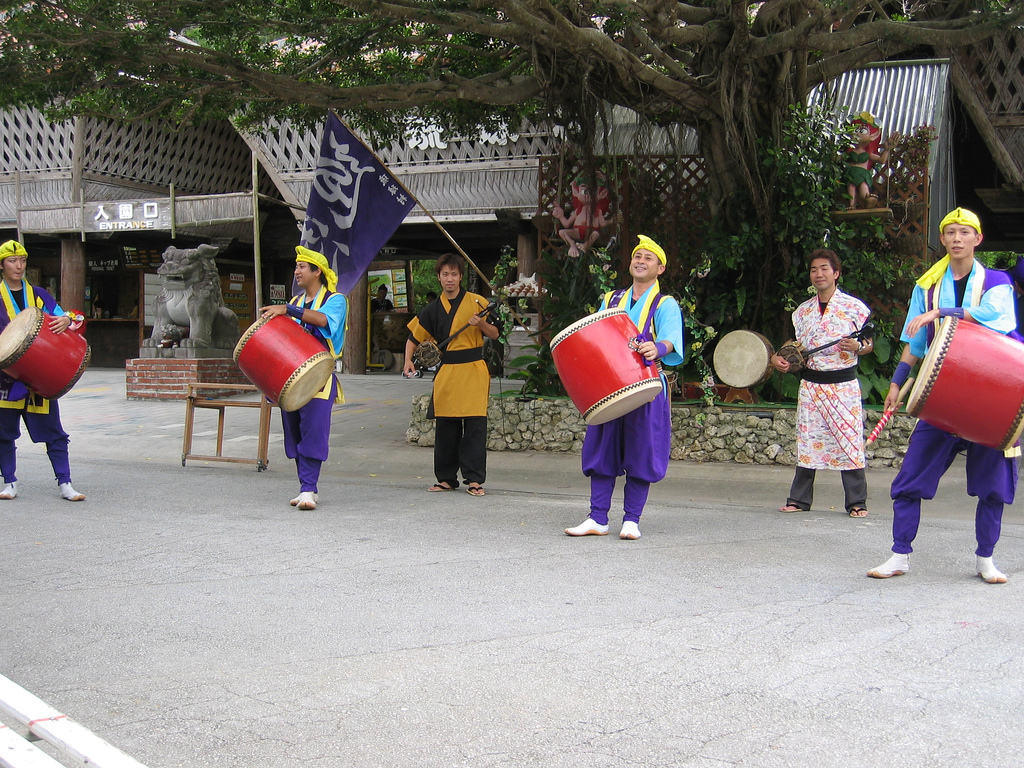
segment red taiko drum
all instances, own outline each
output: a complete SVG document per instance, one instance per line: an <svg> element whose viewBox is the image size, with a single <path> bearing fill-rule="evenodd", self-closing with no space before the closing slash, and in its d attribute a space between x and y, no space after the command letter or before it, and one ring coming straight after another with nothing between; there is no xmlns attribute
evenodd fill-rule
<svg viewBox="0 0 1024 768"><path fill-rule="evenodd" d="M1024 344L975 323L950 317L944 320L923 362L907 403L908 413L938 428L985 446L1005 450L1013 446L1020 437L1024 423Z"/></svg>
<svg viewBox="0 0 1024 768"><path fill-rule="evenodd" d="M68 392L77 382L88 366L91 358L91 349L83 336L79 332L69 330L59 334L53 333L48 326L52 316L35 307L29 307L17 314L0 334L0 369L12 377L22 382L33 392L47 399L56 399Z"/></svg>
<svg viewBox="0 0 1024 768"><path fill-rule="evenodd" d="M234 350L234 360L241 370L266 397L286 411L295 411L308 403L329 382L334 370L334 359L321 343L291 318L282 315L269 318L261 318L249 327L239 340Z"/></svg>
<svg viewBox="0 0 1024 768"><path fill-rule="evenodd" d="M640 333L626 312L620 309L609 309L588 316L568 327L555 336L550 345L556 369L569 396L590 426L605 423L632 411L655 399L662 388L658 364L645 364L644 358L629 345Z"/></svg>

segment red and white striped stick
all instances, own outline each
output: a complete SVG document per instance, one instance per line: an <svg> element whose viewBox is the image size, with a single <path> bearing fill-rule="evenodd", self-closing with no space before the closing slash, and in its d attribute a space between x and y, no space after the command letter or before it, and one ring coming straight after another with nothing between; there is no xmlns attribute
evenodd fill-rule
<svg viewBox="0 0 1024 768"><path fill-rule="evenodd" d="M897 412L914 381L914 377L909 377L899 391L897 402L894 408L885 410L883 414L865 442L865 446L870 445L876 441L893 416Z"/></svg>

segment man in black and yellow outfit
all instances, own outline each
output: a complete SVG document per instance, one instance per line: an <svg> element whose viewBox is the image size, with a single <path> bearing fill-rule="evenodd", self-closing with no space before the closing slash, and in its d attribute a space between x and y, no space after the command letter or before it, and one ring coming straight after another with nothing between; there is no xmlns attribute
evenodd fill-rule
<svg viewBox="0 0 1024 768"><path fill-rule="evenodd" d="M415 375L413 353L419 344L426 341L442 342L454 332L468 324L444 349L440 368L435 376L429 416L436 419L434 457L434 470L437 481L429 491L451 491L459 486L459 470L471 496L483 496L486 471L487 407L489 393L490 375L483 359L483 338L497 339L499 332L496 316L482 313L489 306L485 297L461 289L461 281L465 271L465 260L457 254L445 254L438 259L435 268L442 290L440 298L430 303L408 324L410 335L406 343L404 376Z"/></svg>

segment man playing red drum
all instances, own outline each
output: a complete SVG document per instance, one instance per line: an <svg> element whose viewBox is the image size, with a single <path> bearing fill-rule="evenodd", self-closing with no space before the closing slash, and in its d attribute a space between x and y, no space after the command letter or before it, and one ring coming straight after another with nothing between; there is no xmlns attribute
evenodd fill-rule
<svg viewBox="0 0 1024 768"><path fill-rule="evenodd" d="M626 540L639 539L641 535L638 524L648 496L650 484L661 480L667 472L671 446L671 414L665 378L662 373L662 390L654 400L627 414L602 424L588 426L582 452L583 473L591 479L590 515L581 524L564 530L568 536L607 535L609 511L617 477L625 474L624 515L619 537ZM631 288L606 293L599 310L618 308L625 310L640 331L639 354L652 364L660 359L670 366L683 363L683 326L681 310L675 299L659 292L658 277L665 271L667 260L665 252L652 238L641 235L633 252L629 269L633 280Z"/></svg>
<svg viewBox="0 0 1024 768"><path fill-rule="evenodd" d="M341 357L344 347L347 319L347 301L344 295L334 292L337 286L337 275L330 267L324 255L301 246L296 246L295 281L301 293L293 298L289 304L268 306L261 309L262 317L287 314L319 340L336 359ZM322 464L328 458L331 417L334 402L344 402L342 391L333 373L324 388L305 405L295 411L282 410L285 456L295 460L300 488L299 495L289 503L301 510L315 510L318 502L318 482Z"/></svg>
<svg viewBox="0 0 1024 768"><path fill-rule="evenodd" d="M976 510L977 572L987 583L1006 583L1006 576L995 567L992 554L999 537L1004 504L1013 503L1018 474L1018 461L1011 453L1019 454L1019 448L1006 452L974 443L921 421L915 426L902 467L891 487L894 511L892 556L884 563L868 572L868 577L887 578L909 572L909 554L920 523L921 500L933 498L940 479L958 453L966 450L967 493L978 498ZM916 282L901 340L907 342L884 405L887 410L898 406L899 391L914 365L926 355L942 318L952 317L979 324L1004 335L1015 329L1014 293L1009 276L999 270L988 270L975 260L974 251L983 238L978 215L962 207L949 212L940 225L940 240L948 253Z"/></svg>
<svg viewBox="0 0 1024 768"><path fill-rule="evenodd" d="M74 489L71 483L68 449L69 437L62 427L57 400L45 399L28 390L24 384L0 371L0 468L5 484L0 491L0 500L12 500L18 495L16 469L16 441L20 434L20 423L23 419L32 441L45 443L48 457L55 475L61 497L70 501L83 501L85 496ZM50 330L57 335L81 326L81 321L75 323L46 290L32 286L24 279L27 263L27 251L21 243L11 240L0 245L0 264L3 276L0 290L4 311L0 313L0 333L21 310L31 306L37 307L47 314Z"/></svg>
<svg viewBox="0 0 1024 768"><path fill-rule="evenodd" d="M818 469L840 470L845 494L845 509L850 517L861 518L867 516L863 413L861 391L857 376L857 356L871 351L872 342L843 337L839 343L815 353L808 358L806 367L798 374L801 378L797 409L797 467L787 502L779 511L786 512L808 511L811 507L815 474ZM861 330L870 315L868 307L858 299L837 288L842 266L838 257L832 250L818 249L809 254L810 278L817 295L798 306L792 316L797 341L806 349L812 349ZM784 373L790 370L790 363L776 353L771 359L772 366Z"/></svg>
<svg viewBox="0 0 1024 768"><path fill-rule="evenodd" d="M433 492L451 491L458 487L460 469L469 495L485 496L487 420L490 375L482 354L484 337L496 339L500 332L497 318L491 313L480 315L489 306L485 297L462 290L461 285L465 264L461 256L449 253L441 256L436 262L435 269L442 291L441 297L425 306L408 325L410 333L406 343L403 376L410 377L416 373L412 355L420 344L427 341L441 342L468 324L444 349L440 367L435 377L428 416L435 419L434 471L437 482L428 489Z"/></svg>

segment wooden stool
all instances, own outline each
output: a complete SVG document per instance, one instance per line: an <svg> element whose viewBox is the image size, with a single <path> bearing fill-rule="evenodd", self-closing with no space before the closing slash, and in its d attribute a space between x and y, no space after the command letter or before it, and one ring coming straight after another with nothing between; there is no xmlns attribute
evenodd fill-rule
<svg viewBox="0 0 1024 768"><path fill-rule="evenodd" d="M729 387L728 391L723 395L721 399L724 404L742 402L750 404L754 404L759 402L758 395L748 388L739 388Z"/></svg>
<svg viewBox="0 0 1024 768"><path fill-rule="evenodd" d="M187 460L219 461L235 463L256 464L258 472L267 469L270 419L272 406L262 394L257 402L215 398L199 394L204 390L259 391L254 385L248 385L189 382L187 394L182 459L182 466L185 466ZM226 457L222 455L225 415L226 407L260 408L257 454L255 459L246 458ZM194 413L196 408L210 408L219 410L216 449L216 456L191 454L193 434Z"/></svg>

